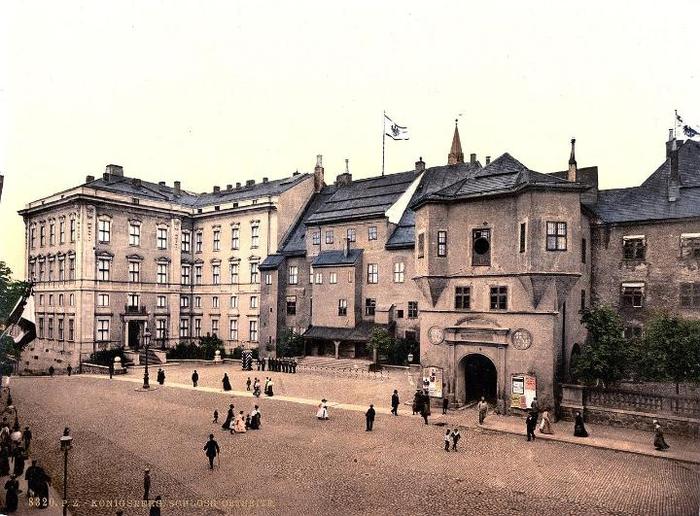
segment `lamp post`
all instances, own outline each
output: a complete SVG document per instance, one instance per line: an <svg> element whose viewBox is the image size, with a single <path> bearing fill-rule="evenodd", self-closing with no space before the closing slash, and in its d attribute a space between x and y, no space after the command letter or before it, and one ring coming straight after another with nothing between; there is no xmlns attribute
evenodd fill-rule
<svg viewBox="0 0 700 516"><path fill-rule="evenodd" d="M151 337L150 330L146 329L143 335L145 348L145 365L144 378L143 389L149 389L149 380L148 365L150 337Z"/></svg>
<svg viewBox="0 0 700 516"><path fill-rule="evenodd" d="M67 516L67 496L68 474L68 452L72 447L72 442L73 438L69 434L69 430L70 429L66 428L60 440L60 447L64 454L64 468L63 491L63 505L62 503L63 511L63 516Z"/></svg>

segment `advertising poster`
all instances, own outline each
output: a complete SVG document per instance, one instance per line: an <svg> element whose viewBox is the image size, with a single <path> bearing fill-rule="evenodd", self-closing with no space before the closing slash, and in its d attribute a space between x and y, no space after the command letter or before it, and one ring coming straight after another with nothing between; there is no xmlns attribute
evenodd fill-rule
<svg viewBox="0 0 700 516"><path fill-rule="evenodd" d="M442 389L443 383L443 371L441 368L433 367L423 368L423 389L427 391L430 397L443 398L443 393Z"/></svg>
<svg viewBox="0 0 700 516"><path fill-rule="evenodd" d="M511 407L514 408L525 409L529 408L536 394L536 377L529 375L518 375L512 377L511 392Z"/></svg>

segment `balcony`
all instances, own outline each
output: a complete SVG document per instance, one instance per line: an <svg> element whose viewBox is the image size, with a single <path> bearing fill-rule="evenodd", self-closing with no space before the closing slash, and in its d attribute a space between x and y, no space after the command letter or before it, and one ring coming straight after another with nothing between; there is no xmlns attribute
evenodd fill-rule
<svg viewBox="0 0 700 516"><path fill-rule="evenodd" d="M143 305L125 305L125 312L123 312L127 315L147 315L146 307Z"/></svg>

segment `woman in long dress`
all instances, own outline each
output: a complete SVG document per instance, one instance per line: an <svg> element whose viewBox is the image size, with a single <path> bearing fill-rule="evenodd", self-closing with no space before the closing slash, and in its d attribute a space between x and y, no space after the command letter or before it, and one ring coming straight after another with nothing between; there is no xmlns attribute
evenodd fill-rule
<svg viewBox="0 0 700 516"><path fill-rule="evenodd" d="M243 411L240 411L239 415L236 417L235 422L233 428L233 432L238 433L245 433L246 431L245 419Z"/></svg>
<svg viewBox="0 0 700 516"><path fill-rule="evenodd" d="M223 389L224 391L228 391L232 390L231 384L228 375L227 377L227 373L225 373L223 379L222 378Z"/></svg>
<svg viewBox="0 0 700 516"><path fill-rule="evenodd" d="M270 377L267 389L267 395L270 397L274 396L273 395L273 381Z"/></svg>
<svg viewBox="0 0 700 516"><path fill-rule="evenodd" d="M574 431L574 436L579 437L588 437L588 433L585 428L583 418L580 412L576 412Z"/></svg>
<svg viewBox="0 0 700 516"><path fill-rule="evenodd" d="M329 419L328 414L328 409L326 404L327 400L323 399L319 405L317 411L316 415L319 420L327 420Z"/></svg>
<svg viewBox="0 0 700 516"><path fill-rule="evenodd" d="M9 453L7 446L2 446L0 450L0 476L6 476L10 474Z"/></svg>
<svg viewBox="0 0 700 516"><path fill-rule="evenodd" d="M232 426L232 424L234 417L234 405L230 404L227 414L227 415L226 419L222 425L222 429L226 430L230 430Z"/></svg>
<svg viewBox="0 0 700 516"><path fill-rule="evenodd" d="M542 418L539 429L541 434L547 434L551 435L554 433L552 429L551 422L548 410L545 410L542 414Z"/></svg>
<svg viewBox="0 0 700 516"><path fill-rule="evenodd" d="M655 433L654 442L655 449L660 451L664 451L670 448L670 447L666 442L660 425L657 420L654 420L654 429Z"/></svg>

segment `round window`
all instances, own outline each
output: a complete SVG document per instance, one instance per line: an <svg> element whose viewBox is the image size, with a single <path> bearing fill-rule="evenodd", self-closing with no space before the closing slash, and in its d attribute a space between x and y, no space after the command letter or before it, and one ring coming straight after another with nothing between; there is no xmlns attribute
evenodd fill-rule
<svg viewBox="0 0 700 516"><path fill-rule="evenodd" d="M488 252L490 247L489 241L485 238L481 237L474 241L474 250L477 254L482 255Z"/></svg>

